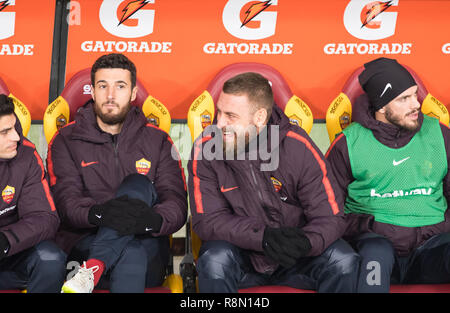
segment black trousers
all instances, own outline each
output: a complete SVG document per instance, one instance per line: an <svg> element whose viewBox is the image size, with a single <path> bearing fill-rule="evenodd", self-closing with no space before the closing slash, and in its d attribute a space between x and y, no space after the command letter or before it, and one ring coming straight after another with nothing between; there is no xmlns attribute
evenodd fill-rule
<svg viewBox="0 0 450 313"><path fill-rule="evenodd" d="M241 288L266 285L282 285L296 288L316 290L320 292L355 292L357 283L357 274L359 266L359 257L345 240L340 239L331 244L320 256L300 258L297 264L290 268L279 267L275 272L270 275L258 273L253 269L248 255L248 251L244 250L225 241L210 241L203 243L197 265L200 292L235 293Z"/></svg>
<svg viewBox="0 0 450 313"><path fill-rule="evenodd" d="M64 281L66 270L66 255L53 241L43 241L35 246L8 257L0 261L0 289L27 289L27 293L60 293L62 285Z"/></svg>
<svg viewBox="0 0 450 313"><path fill-rule="evenodd" d="M445 233L433 236L407 256L398 256L395 252L391 242L383 236L373 233L367 233L358 237L352 244L361 257L361 263L358 281L358 292L367 293L389 293L390 284L450 283L450 233Z"/></svg>

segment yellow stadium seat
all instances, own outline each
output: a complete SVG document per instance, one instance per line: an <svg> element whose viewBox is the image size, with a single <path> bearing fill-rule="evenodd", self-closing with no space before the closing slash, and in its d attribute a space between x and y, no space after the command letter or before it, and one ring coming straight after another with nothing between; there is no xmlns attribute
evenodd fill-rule
<svg viewBox="0 0 450 313"><path fill-rule="evenodd" d="M31 126L31 116L29 111L27 107L17 98L10 92L7 86L4 81L0 78L0 94L4 94L12 98L15 106L15 110L14 111L19 120L21 124L22 130L24 136L27 136Z"/></svg>

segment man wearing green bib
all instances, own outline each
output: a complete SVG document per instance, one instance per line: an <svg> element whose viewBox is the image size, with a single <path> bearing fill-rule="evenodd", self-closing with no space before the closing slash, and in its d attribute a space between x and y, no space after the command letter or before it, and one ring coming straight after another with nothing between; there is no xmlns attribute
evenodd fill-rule
<svg viewBox="0 0 450 313"><path fill-rule="evenodd" d="M345 199L345 210L347 222L347 230L344 236L360 254L361 260L358 288L358 292L389 292L390 283L450 283L450 214L447 209L447 200L450 195L450 178L448 174L448 161L450 157L450 129L434 118L422 115L417 97L417 84L409 72L394 59L380 58L364 64L364 70L359 76L359 81L365 93L358 98L353 105L353 123L335 138L326 155Z"/></svg>

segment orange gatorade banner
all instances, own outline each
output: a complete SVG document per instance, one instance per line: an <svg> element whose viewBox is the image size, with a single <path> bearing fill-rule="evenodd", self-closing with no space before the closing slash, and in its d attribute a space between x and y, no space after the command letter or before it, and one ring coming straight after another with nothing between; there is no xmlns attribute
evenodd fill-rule
<svg viewBox="0 0 450 313"><path fill-rule="evenodd" d="M24 0L8 0L0 2L0 76L12 94L25 104L29 111L33 120L41 120L49 100L49 91L55 10L55 0L28 1Z"/></svg>
<svg viewBox="0 0 450 313"><path fill-rule="evenodd" d="M332 0L310 1L272 0L197 0L72 0L70 6L66 72L66 82L78 71L90 66L101 55L113 52L123 52L137 64L138 77L151 95L163 103L175 119L185 119L190 105L206 88L208 84L223 67L236 62L259 62L272 66L283 75L293 92L310 106L315 119L324 119L327 108L333 99L338 95L346 80L355 69L368 61L381 56L395 58L412 68L420 77L431 94L446 105L450 104L448 72L450 68L450 1L428 0ZM41 120L48 99L55 6L55 0L26 1L22 0L0 0L0 74L11 90L30 110L34 120Z"/></svg>

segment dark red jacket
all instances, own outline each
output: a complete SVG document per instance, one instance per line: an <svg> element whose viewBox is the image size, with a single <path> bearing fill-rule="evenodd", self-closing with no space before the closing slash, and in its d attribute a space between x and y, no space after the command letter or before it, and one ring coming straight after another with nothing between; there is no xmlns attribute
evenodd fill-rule
<svg viewBox="0 0 450 313"><path fill-rule="evenodd" d="M421 227L405 227L375 222L372 215L347 214L346 218L348 225L346 233L343 237L350 240L359 234L366 232L374 232L383 235L391 241L395 249L399 255L406 255L416 248L432 236L438 234L450 231L450 213L448 209L445 214L445 221L437 224ZM377 140L381 143L391 148L400 148L408 144L413 137L420 128L415 131L408 131L395 126L377 121L368 109L369 101L366 95L363 95L358 98L353 107L353 115L352 120L371 130ZM326 155L335 176L338 182L339 190L345 198L347 194L347 187L354 179L351 168L345 134L338 135L331 145ZM447 155L447 161L450 161L450 129L446 126L441 124L441 128L444 140L445 148ZM447 174L444 179L444 194L448 202L450 199L450 176ZM423 121L423 114L419 113L420 126Z"/></svg>
<svg viewBox="0 0 450 313"><path fill-rule="evenodd" d="M88 222L88 212L94 204L102 203L115 197L115 193L123 179L128 175L133 173L142 172L154 183L158 196L159 202L153 207L164 219L159 233L154 236L173 234L185 224L187 215L187 198L185 181L180 159L176 160L178 153L172 141L167 133L147 122L146 118L138 108L133 106L125 120L121 133L114 137L108 133L101 131L97 124L91 101L77 112L74 121L61 129L53 138L49 145L47 160L48 171L50 176L50 183L57 209L61 218L61 226L56 242L68 252L80 238L95 230L95 226ZM138 161L142 160L151 166L146 170Z"/></svg>
<svg viewBox="0 0 450 313"><path fill-rule="evenodd" d="M0 159L0 190L2 198L0 201L0 231L5 234L10 244L10 248L8 254L10 256L19 252L32 247L44 240L53 239L59 226L59 219L50 191L46 177L43 163L33 143L23 137L20 123L17 118L15 129L20 135L20 139L17 150L17 155L11 159Z"/></svg>
<svg viewBox="0 0 450 313"><path fill-rule="evenodd" d="M333 189L336 184L328 165L322 154L303 129L290 123L285 114L275 107L268 125L279 125L279 166L273 171L260 171L261 159L253 160L208 160L202 156L202 150L212 138L207 136L198 138L193 146L191 158L188 164L190 205L193 218L193 228L202 240L224 240L244 249L251 250L251 259L256 271L264 273L273 272L278 265L264 255L262 245L265 226L276 227L285 226L302 228L311 242L312 247L309 256L318 256L333 242L341 236L345 228L341 207L342 199L337 199Z"/></svg>

